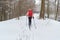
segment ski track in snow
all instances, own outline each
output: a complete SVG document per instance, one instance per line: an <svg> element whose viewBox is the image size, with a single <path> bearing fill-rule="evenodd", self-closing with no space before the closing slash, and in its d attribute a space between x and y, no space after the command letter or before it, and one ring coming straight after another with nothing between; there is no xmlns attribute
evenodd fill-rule
<svg viewBox="0 0 60 40"><path fill-rule="evenodd" d="M20 17L20 20L15 19L17 18L11 20L3 21L5 22L0 22L0 36L1 34L0 39L1 40L60 40L60 22L55 21L50 19L44 19L46 20L41 19L37 19L37 16L39 15L35 16L34 20L32 19L31 31L28 26L28 18L25 16ZM35 21L35 25L34 23ZM35 27L36 25L36 29ZM3 38L4 38L5 39L3 39Z"/></svg>
<svg viewBox="0 0 60 40"><path fill-rule="evenodd" d="M34 22L32 18L32 26L31 26L31 30L29 30L29 28L28 28L28 22L27 22L27 28L25 27L26 29L22 32L26 34L21 36L22 37L22 40L25 40L26 39L26 40L38 40L41 39L42 40L46 39L46 40L49 40L50 39L50 40L57 40L60 37L60 35L59 36L56 34L57 33L59 34L59 32L57 32L60 29L60 27L58 26L59 27L59 29L56 30L56 28L54 29L54 27L57 27L57 26L55 26L54 24L59 25L55 23L52 23L52 22L55 22L54 20L49 20L49 19L46 19L46 20L38 20L38 19L34 19L35 20L35 25L34 25ZM36 25L37 28L35 29L35 25ZM57 39L55 39L56 36L58 37ZM24 24L26 23L25 21ZM44 39L41 38L44 38ZM51 29L53 29L51 30ZM39 30L37 31L37 30ZM47 36L45 37L45 36ZM23 21L23 20L22 21ZM51 22L50 22L51 21ZM28 29L28 30L27 30ZM28 33L28 34L27 33ZM50 38L51 38L51 39Z"/></svg>

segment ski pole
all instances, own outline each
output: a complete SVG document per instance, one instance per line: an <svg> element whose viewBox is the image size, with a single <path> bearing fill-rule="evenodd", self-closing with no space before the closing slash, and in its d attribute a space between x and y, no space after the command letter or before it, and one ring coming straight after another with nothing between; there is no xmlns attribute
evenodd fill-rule
<svg viewBox="0 0 60 40"><path fill-rule="evenodd" d="M33 17L33 22L36 29L36 26L34 18Z"/></svg>
<svg viewBox="0 0 60 40"><path fill-rule="evenodd" d="M26 17L26 27L27 25L27 15Z"/></svg>

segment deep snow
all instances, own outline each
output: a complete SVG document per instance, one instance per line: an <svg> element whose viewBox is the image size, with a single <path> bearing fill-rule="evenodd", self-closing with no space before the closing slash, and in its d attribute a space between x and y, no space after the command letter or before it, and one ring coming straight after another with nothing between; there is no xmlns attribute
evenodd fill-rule
<svg viewBox="0 0 60 40"><path fill-rule="evenodd" d="M35 16L35 17L33 22L33 18L32 21L32 23L31 30L29 30L27 17L25 16L20 17L20 20L17 20L16 18L9 20L1 22L0 23L0 40L60 40L60 22L54 20L48 19L42 20L44 19L38 19L38 15L33 15ZM34 20L35 22L35 26L34 24ZM35 28L36 25L37 28Z"/></svg>

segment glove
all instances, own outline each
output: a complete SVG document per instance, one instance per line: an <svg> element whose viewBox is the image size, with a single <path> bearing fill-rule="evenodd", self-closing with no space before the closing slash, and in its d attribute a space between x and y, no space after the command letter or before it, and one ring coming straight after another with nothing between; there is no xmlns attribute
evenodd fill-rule
<svg viewBox="0 0 60 40"><path fill-rule="evenodd" d="M33 18L34 20L34 17Z"/></svg>

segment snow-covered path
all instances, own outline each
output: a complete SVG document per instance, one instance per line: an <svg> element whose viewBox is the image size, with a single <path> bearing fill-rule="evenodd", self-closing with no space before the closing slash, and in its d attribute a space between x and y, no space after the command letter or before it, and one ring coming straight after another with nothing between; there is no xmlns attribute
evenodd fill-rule
<svg viewBox="0 0 60 40"><path fill-rule="evenodd" d="M22 16L21 18L20 16L20 20L15 19L17 18L9 20L1 22L0 23L0 40L60 40L60 22L59 22L49 19L41 20L43 19L37 19L37 17L34 18L34 20L34 21L33 21L33 19L32 18L32 23L31 30L29 30L28 24L26 16ZM37 28L34 28L36 27L34 26L36 25ZM35 25L34 25L34 23L35 20L35 24Z"/></svg>

